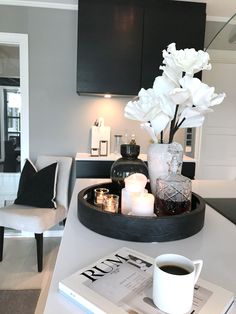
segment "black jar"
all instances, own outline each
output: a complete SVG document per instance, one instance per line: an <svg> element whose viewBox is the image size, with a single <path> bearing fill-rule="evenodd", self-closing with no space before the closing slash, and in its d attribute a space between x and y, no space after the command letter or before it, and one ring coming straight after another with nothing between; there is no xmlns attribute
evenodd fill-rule
<svg viewBox="0 0 236 314"><path fill-rule="evenodd" d="M120 152L122 156L122 158L120 158L113 163L111 167L110 173L110 177L113 183L118 184L122 189L124 186L124 179L130 175L134 173L141 173L145 175L148 179L148 170L147 166L141 159L137 158L140 152L140 146L135 144L122 144L120 147Z"/></svg>

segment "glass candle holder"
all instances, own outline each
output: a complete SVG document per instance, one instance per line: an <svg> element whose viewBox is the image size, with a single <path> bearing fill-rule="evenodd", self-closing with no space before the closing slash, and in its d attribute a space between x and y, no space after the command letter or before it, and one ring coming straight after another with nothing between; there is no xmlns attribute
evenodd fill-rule
<svg viewBox="0 0 236 314"><path fill-rule="evenodd" d="M119 196L114 194L106 194L104 198L103 199L102 209L109 212L116 213L118 212L119 204Z"/></svg>
<svg viewBox="0 0 236 314"><path fill-rule="evenodd" d="M102 206L104 197L105 196L109 193L109 189L105 188L98 188L94 189L94 204L100 206Z"/></svg>

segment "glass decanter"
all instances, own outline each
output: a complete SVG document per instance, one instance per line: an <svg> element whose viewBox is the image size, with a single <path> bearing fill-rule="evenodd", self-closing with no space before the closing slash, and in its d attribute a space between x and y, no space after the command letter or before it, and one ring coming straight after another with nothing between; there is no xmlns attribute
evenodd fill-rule
<svg viewBox="0 0 236 314"><path fill-rule="evenodd" d="M170 215L175 215L190 211L191 209L191 199L192 185L190 179L180 174L180 162L175 154L169 164L169 172L167 176L163 178L157 179L156 202L157 212L159 216Z"/></svg>

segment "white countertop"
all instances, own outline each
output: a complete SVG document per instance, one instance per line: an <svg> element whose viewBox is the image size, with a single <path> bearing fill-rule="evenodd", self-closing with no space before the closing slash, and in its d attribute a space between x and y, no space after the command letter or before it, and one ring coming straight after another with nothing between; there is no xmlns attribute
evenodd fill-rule
<svg viewBox="0 0 236 314"><path fill-rule="evenodd" d="M175 253L184 255L192 259L203 259L204 264L202 269L201 278L205 279L232 291L236 294L236 266L235 268L236 254L235 246L236 238L236 230L235 225L211 208L206 205L205 222L203 229L196 234L188 238L176 241L155 243L148 243L132 242L114 239L98 234L88 229L80 223L77 217L77 196L79 191L84 187L101 182L110 181L106 179L77 179L75 185L68 216L54 271L45 309L45 314L65 314L84 313L78 306L71 301L67 299L58 292L58 284L59 280L64 278L83 267L92 263L98 259L124 246L137 250L153 257L157 256L164 253ZM193 181L193 191L204 197L236 197L236 181L196 181ZM236 307L235 304L227 314L236 314Z"/></svg>
<svg viewBox="0 0 236 314"><path fill-rule="evenodd" d="M75 159L77 161L94 161L92 160L101 161L114 161L121 157L123 157L119 154L112 153L107 156L96 156L98 157L92 156L88 153L77 153ZM195 159L192 158L184 155L183 157L183 161L186 162L195 162ZM139 154L138 158L144 161L147 161L147 155L145 154Z"/></svg>

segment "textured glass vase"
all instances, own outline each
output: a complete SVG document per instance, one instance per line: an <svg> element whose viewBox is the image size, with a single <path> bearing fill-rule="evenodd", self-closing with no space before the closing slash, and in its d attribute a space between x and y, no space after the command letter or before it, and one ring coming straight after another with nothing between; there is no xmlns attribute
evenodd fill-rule
<svg viewBox="0 0 236 314"><path fill-rule="evenodd" d="M124 186L124 179L130 175L136 173L141 173L145 175L148 179L148 170L147 166L142 160L138 158L138 156L140 152L140 146L138 145L126 144L122 144L120 148L120 151L122 158L117 159L111 166L110 175L112 182L119 185L122 189Z"/></svg>
<svg viewBox="0 0 236 314"><path fill-rule="evenodd" d="M157 179L165 177L168 175L169 165L172 158L174 154L176 156L179 163L179 169L178 169L181 173L183 158L183 149L181 144L174 142L169 144L164 144L154 143L149 146L147 154L148 169L151 189L152 194L156 195L156 183Z"/></svg>

